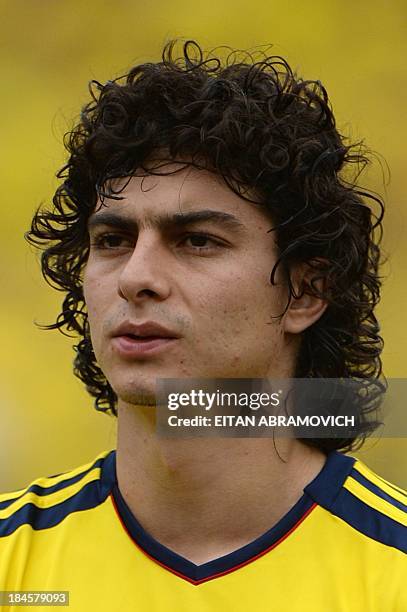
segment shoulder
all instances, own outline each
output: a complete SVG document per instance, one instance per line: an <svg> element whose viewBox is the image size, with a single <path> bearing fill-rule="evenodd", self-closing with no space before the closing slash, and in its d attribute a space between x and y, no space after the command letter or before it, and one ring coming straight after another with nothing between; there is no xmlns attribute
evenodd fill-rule
<svg viewBox="0 0 407 612"><path fill-rule="evenodd" d="M394 484L387 481L370 469L361 460L355 460L351 471L344 483L342 491L338 498L335 508L338 513L354 527L369 537L407 553L407 492Z"/></svg>
<svg viewBox="0 0 407 612"><path fill-rule="evenodd" d="M96 457L93 461L57 475L37 478L26 487L12 492L0 494L0 538L6 538L14 533L22 526L27 525L36 530L48 529L62 522L70 513L91 508L103 502L109 493L109 486L102 481L103 464L108 461L114 451L105 451Z"/></svg>
<svg viewBox="0 0 407 612"><path fill-rule="evenodd" d="M309 492L314 497L314 501L359 533L371 540L406 553L407 549L407 493L401 488L387 481L370 469L361 460L336 452L329 455L325 471L326 479L317 486L315 481L309 488Z"/></svg>

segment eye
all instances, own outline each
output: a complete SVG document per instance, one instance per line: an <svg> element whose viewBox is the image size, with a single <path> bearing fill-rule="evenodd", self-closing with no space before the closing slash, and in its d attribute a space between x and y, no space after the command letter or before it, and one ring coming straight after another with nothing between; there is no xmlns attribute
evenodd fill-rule
<svg viewBox="0 0 407 612"><path fill-rule="evenodd" d="M95 237L91 243L91 246L97 249L108 249L127 248L131 246L131 241L127 238L120 234L114 233L105 233Z"/></svg>
<svg viewBox="0 0 407 612"><path fill-rule="evenodd" d="M200 251L206 251L215 248L220 247L220 241L216 239L210 235L203 233L191 233L184 236L182 242L186 244L186 246L193 250ZM188 246L188 240L190 244Z"/></svg>

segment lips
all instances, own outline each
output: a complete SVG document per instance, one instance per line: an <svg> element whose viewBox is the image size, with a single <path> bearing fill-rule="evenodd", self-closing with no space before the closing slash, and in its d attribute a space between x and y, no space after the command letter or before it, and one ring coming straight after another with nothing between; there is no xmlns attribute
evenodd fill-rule
<svg viewBox="0 0 407 612"><path fill-rule="evenodd" d="M129 322L124 322L113 332L113 345L118 354L125 359L144 359L168 349L180 337L177 333L155 322L145 322L141 324L136 324Z"/></svg>
<svg viewBox="0 0 407 612"><path fill-rule="evenodd" d="M152 336L154 335L148 336L138 336L134 334L125 334L124 337L129 338L127 339L132 340L140 342L145 342L149 341L163 338L163 336Z"/></svg>
<svg viewBox="0 0 407 612"><path fill-rule="evenodd" d="M179 335L158 323L149 321L139 324L135 324L131 322L123 322L113 333L113 337L124 336L137 340L167 338L178 338Z"/></svg>

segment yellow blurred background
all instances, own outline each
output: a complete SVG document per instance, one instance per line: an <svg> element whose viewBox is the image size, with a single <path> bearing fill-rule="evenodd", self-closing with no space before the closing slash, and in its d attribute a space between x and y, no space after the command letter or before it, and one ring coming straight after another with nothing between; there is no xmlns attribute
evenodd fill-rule
<svg viewBox="0 0 407 612"><path fill-rule="evenodd" d="M205 49L223 44L240 49L273 43L274 53L283 55L305 78L320 79L330 94L340 130L355 139L364 138L369 146L383 156L391 170L391 181L385 188L379 163L366 174L365 183L385 196L387 204L384 247L390 259L384 270L386 276L380 313L385 344L384 362L386 377L407 377L407 361L405 356L407 299L405 264L407 255L404 163L407 119L406 108L407 6L403 0L384 0L278 1L207 0L203 3L175 0L169 4L156 0L145 2L123 0L87 1L16 0L1 3L1 174L2 220L0 226L2 251L1 284L1 349L0 362L1 392L0 491L20 488L37 476L55 474L93 459L98 452L115 447L116 420L93 410L93 402L72 373L72 342L56 331L41 331L33 324L54 322L62 295L53 291L43 282L36 257L22 238L38 203L49 200L57 184L54 175L65 159L61 136L73 125L82 104L88 100L87 83L92 78L103 81L123 73L134 63L159 59L163 44L171 37L195 38ZM407 487L407 440L370 440L358 455L382 476Z"/></svg>

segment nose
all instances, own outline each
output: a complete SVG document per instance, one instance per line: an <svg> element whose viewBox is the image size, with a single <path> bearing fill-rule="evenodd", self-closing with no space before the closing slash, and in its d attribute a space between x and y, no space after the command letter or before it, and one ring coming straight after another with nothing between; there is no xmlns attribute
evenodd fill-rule
<svg viewBox="0 0 407 612"><path fill-rule="evenodd" d="M139 233L136 244L132 254L121 271L118 280L118 292L120 296L127 301L140 302L149 298L154 298L160 301L165 300L170 294L170 283L168 265L169 254L152 230L146 230Z"/></svg>

